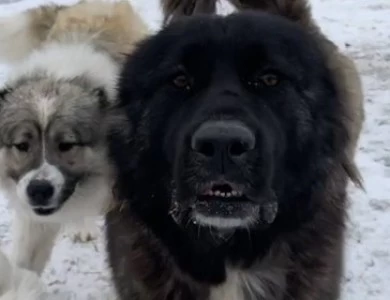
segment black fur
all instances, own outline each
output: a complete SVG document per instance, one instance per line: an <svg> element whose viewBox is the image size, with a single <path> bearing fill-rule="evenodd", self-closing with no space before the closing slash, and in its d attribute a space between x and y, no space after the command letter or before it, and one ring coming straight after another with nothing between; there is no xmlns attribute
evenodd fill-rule
<svg viewBox="0 0 390 300"><path fill-rule="evenodd" d="M111 156L119 170L116 192L125 205L123 210L110 212L107 217L108 250L116 286L121 299L207 299L210 288L225 281L227 263L236 267L252 270L280 244L285 263L287 286L275 293L270 293L267 299L334 299L338 295L347 176L343 166L348 158L343 154L349 138L343 122L345 111L321 51L315 41L298 26L280 17L256 13L242 13L223 17L200 16L181 20L169 25L155 36L143 42L125 65L119 84L120 108L126 111L128 126L132 128L131 136L112 135L111 140ZM244 186L245 194L260 208L257 222L245 228L239 228L224 235L216 230L194 224L189 217L195 204L194 199L208 183L222 178L229 182ZM256 141L255 147L234 163L223 162L222 166L209 161L191 149L191 139L198 128L210 120L237 120L255 134ZM265 222L264 210L269 204L278 206L276 220ZM324 273L330 283L313 285L310 280L317 278L312 272ZM267 73L279 78L279 83L269 86L261 80ZM315 289L317 297L309 298L303 297L303 286ZM249 291L245 299L263 299L261 294L255 296Z"/></svg>

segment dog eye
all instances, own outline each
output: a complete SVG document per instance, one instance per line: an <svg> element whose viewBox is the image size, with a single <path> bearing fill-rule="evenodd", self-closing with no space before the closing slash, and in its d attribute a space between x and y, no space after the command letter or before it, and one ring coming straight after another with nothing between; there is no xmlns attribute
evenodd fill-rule
<svg viewBox="0 0 390 300"><path fill-rule="evenodd" d="M257 88L264 87L273 87L279 84L280 80L280 78L277 74L269 72L270 73L255 73L251 80L249 80L247 84L252 87Z"/></svg>
<svg viewBox="0 0 390 300"><path fill-rule="evenodd" d="M180 89L184 89L189 91L192 87L192 83L193 84L191 79L188 75L184 74L180 74L174 77L176 78L173 79L173 83L176 87Z"/></svg>
<svg viewBox="0 0 390 300"><path fill-rule="evenodd" d="M279 78L276 74L270 73L266 74L265 74L261 76L260 75L260 80L262 81L264 85L269 86L276 86L279 82Z"/></svg>
<svg viewBox="0 0 390 300"><path fill-rule="evenodd" d="M22 143L18 143L13 145L18 151L23 152L28 152L30 147L29 143L27 142L20 142Z"/></svg>
<svg viewBox="0 0 390 300"><path fill-rule="evenodd" d="M66 152L70 151L75 147L78 145L75 143L67 142L63 142L58 144L58 150L61 152Z"/></svg>

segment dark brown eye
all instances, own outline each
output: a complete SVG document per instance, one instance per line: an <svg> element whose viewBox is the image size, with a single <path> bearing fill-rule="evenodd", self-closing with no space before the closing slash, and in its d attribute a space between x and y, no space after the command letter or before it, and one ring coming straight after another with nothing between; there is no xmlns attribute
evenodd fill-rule
<svg viewBox="0 0 390 300"><path fill-rule="evenodd" d="M58 144L58 150L61 152L67 152L72 150L73 148L77 146L76 143L64 142Z"/></svg>
<svg viewBox="0 0 390 300"><path fill-rule="evenodd" d="M269 86L275 86L279 83L279 79L277 75L275 74L270 73L259 76L261 81L262 81L264 85Z"/></svg>
<svg viewBox="0 0 390 300"><path fill-rule="evenodd" d="M253 87L256 88L265 87L263 86L269 87L273 87L277 85L280 81L280 79L278 75L273 73L263 73L259 74L255 74L252 79L248 81L248 85Z"/></svg>
<svg viewBox="0 0 390 300"><path fill-rule="evenodd" d="M30 147L30 146L28 142L22 142L20 143L14 144L14 146L18 151L23 152L28 152Z"/></svg>
<svg viewBox="0 0 390 300"><path fill-rule="evenodd" d="M192 87L192 81L190 77L188 75L184 74L180 74L174 77L176 78L173 79L173 83L176 87L181 89L190 90Z"/></svg>

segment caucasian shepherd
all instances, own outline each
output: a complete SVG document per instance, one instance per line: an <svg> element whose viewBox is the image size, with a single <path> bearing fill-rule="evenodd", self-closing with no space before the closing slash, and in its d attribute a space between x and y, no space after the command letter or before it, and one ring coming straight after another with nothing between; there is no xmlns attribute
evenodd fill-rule
<svg viewBox="0 0 390 300"><path fill-rule="evenodd" d="M45 5L0 20L0 59L15 64L4 88L0 89L0 185L16 213L14 225L13 257L20 266L40 273L49 257L57 234L63 224L71 223L104 213L110 205L112 198L113 168L107 157L107 137L109 125L113 120L110 110L116 98L116 84L120 67L137 42L148 34L146 25L126 0L114 2L98 1L82 1L71 6Z"/></svg>
<svg viewBox="0 0 390 300"><path fill-rule="evenodd" d="M333 65L339 58L337 48L325 39L313 22L306 1L257 1L272 3L273 14L262 12L243 12L226 16L196 16L177 20L143 43L128 60L119 82L120 108L126 111L130 135L111 135L111 156L118 170L116 191L121 202L121 209L109 212L106 220L109 258L118 295L121 300L172 300L333 300L338 299L343 265L344 226L346 215L347 185L350 178L359 185L359 175L352 160L363 119L361 98L352 99L351 94L361 92L357 73L351 72L357 81L352 81L342 67ZM349 91L351 81L356 84L356 90Z"/></svg>

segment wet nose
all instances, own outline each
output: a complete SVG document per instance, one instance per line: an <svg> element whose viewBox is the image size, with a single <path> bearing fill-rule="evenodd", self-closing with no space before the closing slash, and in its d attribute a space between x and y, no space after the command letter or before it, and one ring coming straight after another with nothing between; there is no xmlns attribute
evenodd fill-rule
<svg viewBox="0 0 390 300"><path fill-rule="evenodd" d="M232 159L240 158L255 147L256 139L254 133L243 123L236 121L208 121L200 126L193 135L191 141L191 146L193 150L209 158L221 157L228 157Z"/></svg>
<svg viewBox="0 0 390 300"><path fill-rule="evenodd" d="M30 203L35 206L47 206L49 201L53 195L54 193L54 188L52 184L48 181L46 180L32 180L29 184L27 188L27 194L30 199Z"/></svg>

